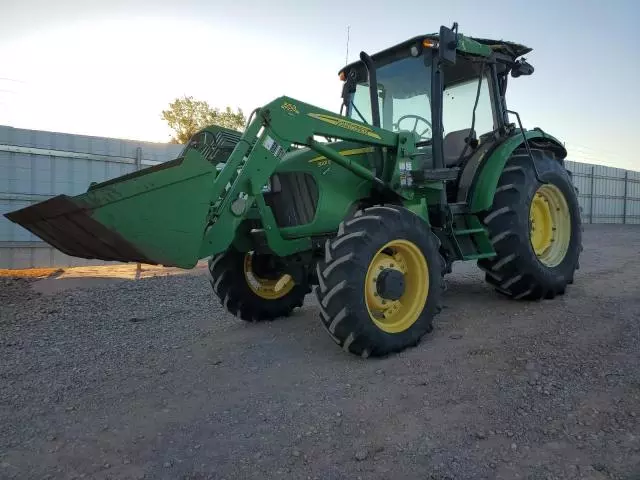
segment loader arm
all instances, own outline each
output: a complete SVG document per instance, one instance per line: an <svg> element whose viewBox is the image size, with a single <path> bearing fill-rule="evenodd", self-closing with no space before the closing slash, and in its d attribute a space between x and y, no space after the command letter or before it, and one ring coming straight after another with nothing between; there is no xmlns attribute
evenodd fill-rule
<svg viewBox="0 0 640 480"><path fill-rule="evenodd" d="M383 185L383 181L367 168L353 162L348 158L314 140L313 136L323 136L358 142L367 145L397 148L399 139L398 134L360 123L288 97L280 97L259 110L254 121L249 125L215 182L211 195L212 205L204 232L202 247L198 257L202 258L225 250L233 241L239 225L246 217L248 210L255 202L270 249L277 255L284 256L311 248L310 238L284 239L281 235L272 212L266 204L262 195L262 188L268 181L281 159L293 144L306 146L334 161L365 179Z"/></svg>
<svg viewBox="0 0 640 480"><path fill-rule="evenodd" d="M412 137L379 129L287 97L281 97L257 110L256 116L238 140L238 133L217 126L208 129L216 139L214 151L188 147L177 159L90 186L85 193L73 197L61 195L7 214L8 219L20 225L64 253L81 258L193 268L199 260L226 250L236 237L240 224L246 219L251 207L256 205L269 247L279 256L310 249L311 240L307 238L285 239L281 236L271 210L265 203L262 192L283 156L294 144L306 146L374 184L385 185L372 171L314 140L315 135L357 142L363 145L396 148L402 143L402 151L411 151ZM395 164L389 161L389 168L393 169Z"/></svg>

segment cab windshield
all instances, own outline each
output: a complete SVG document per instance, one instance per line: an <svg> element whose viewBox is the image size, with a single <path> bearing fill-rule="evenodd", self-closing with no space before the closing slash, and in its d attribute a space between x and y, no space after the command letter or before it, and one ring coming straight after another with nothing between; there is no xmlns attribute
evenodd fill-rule
<svg viewBox="0 0 640 480"><path fill-rule="evenodd" d="M378 88L378 96L381 128L397 132L401 130L416 132L416 142L430 142L432 137L430 96L431 90L431 67L426 65L423 56L409 57L389 63L376 69ZM352 103L347 110L347 116L372 125L372 119L369 84L365 81L357 83L355 92L352 98Z"/></svg>

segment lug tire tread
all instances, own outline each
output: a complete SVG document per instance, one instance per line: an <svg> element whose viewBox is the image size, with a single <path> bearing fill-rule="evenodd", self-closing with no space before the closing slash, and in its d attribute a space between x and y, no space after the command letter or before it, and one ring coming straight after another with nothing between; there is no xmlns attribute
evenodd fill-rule
<svg viewBox="0 0 640 480"><path fill-rule="evenodd" d="M386 204L360 209L340 224L337 236L326 241L324 259L317 264L318 285L315 289L322 325L333 340L345 351L363 358L385 356L418 345L423 336L433 330L433 317L442 310L441 302L444 285L442 274L444 267L444 260L439 252L440 243L438 239L418 216L402 207ZM364 299L363 284L371 256L383 244L395 238L408 238L420 246L427 260L430 277L430 288L428 300L421 316L410 329L400 334L390 334L381 330L370 320Z"/></svg>
<svg viewBox="0 0 640 480"><path fill-rule="evenodd" d="M309 284L300 285L296 284L290 292L282 298L271 300L264 299L255 294L249 287L244 276L244 254L231 248L226 251L215 256L209 260L208 278L215 294L224 308L234 316L250 323L275 320L275 319L290 316L295 309L303 306L306 295L312 291Z"/></svg>
<svg viewBox="0 0 640 480"><path fill-rule="evenodd" d="M514 299L533 300L552 299L565 293L567 285L573 283L575 270L579 269L579 257L582 250L582 233L583 229L576 189L566 169L556 160L543 150L532 148L532 153L541 177L545 181L549 181L558 186L564 194L572 216L572 236L565 259L557 267L549 268L538 261L529 240L529 204L539 184L528 153L523 149L517 149L507 162L501 174L495 194L492 208L481 217L489 232L490 238L497 255L490 259L482 259L477 262L479 268L485 272L485 281L497 291Z"/></svg>

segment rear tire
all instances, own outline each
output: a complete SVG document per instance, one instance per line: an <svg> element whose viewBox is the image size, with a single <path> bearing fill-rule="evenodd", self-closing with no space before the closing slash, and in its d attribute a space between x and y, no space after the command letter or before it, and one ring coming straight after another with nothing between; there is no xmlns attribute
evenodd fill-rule
<svg viewBox="0 0 640 480"><path fill-rule="evenodd" d="M566 286L572 283L579 264L579 257L582 250L582 229L578 199L569 174L559 162L541 150L532 150L538 172L543 184L538 181L530 157L525 150L517 150L508 161L499 179L492 208L482 219L488 229L491 241L498 256L478 261L478 266L486 273L485 280L499 292L515 299L549 299L565 293Z"/></svg>
<svg viewBox="0 0 640 480"><path fill-rule="evenodd" d="M302 307L306 294L311 291L309 284L297 284L290 280L283 279L282 288L277 289L277 279L284 276L287 272L260 272L265 277L272 277L272 279L262 278L257 282L252 275L251 260L256 258L253 254L241 252L231 248L226 251L213 257L209 262L209 280L216 295L225 309L235 316L245 321L251 322L268 321L281 317L289 316L295 308Z"/></svg>
<svg viewBox="0 0 640 480"><path fill-rule="evenodd" d="M359 210L340 224L336 237L326 242L324 259L316 265L318 282L316 294L320 309L322 323L334 341L346 351L364 357L375 357L397 352L418 344L423 336L433 330L432 319L441 309L443 259L439 253L439 241L425 222L409 210L393 205L384 205Z"/></svg>

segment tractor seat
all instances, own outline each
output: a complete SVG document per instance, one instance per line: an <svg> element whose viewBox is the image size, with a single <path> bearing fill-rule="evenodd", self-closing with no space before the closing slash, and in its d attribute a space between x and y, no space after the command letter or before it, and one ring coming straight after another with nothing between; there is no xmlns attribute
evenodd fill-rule
<svg viewBox="0 0 640 480"><path fill-rule="evenodd" d="M457 166L460 160L460 156L467 145L467 140L470 136L472 132L471 128L462 130L454 131L447 134L443 140L443 149L444 163L446 167L450 167ZM473 147L468 146L464 156L467 156L473 152Z"/></svg>

